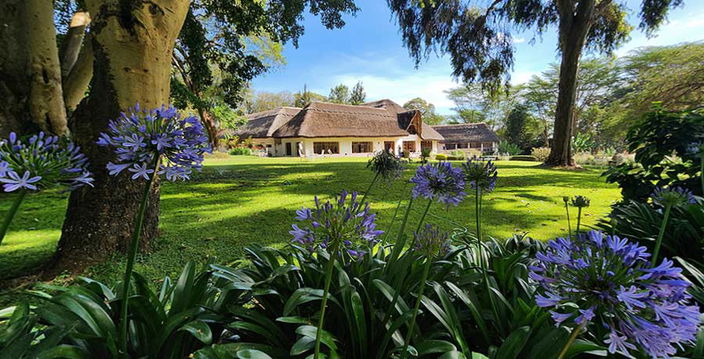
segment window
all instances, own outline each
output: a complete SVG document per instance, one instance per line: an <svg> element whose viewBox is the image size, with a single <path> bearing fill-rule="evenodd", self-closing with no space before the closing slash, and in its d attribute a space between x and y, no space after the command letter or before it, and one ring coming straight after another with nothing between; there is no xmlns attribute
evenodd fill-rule
<svg viewBox="0 0 704 359"><path fill-rule="evenodd" d="M447 150L452 150L456 149L456 144L454 143L449 143L445 144L444 148Z"/></svg>
<svg viewBox="0 0 704 359"><path fill-rule="evenodd" d="M458 143L457 146L458 149L464 149L468 148L468 144L466 143Z"/></svg>
<svg viewBox="0 0 704 359"><path fill-rule="evenodd" d="M416 142L414 141L403 141L403 148L404 152L416 152Z"/></svg>
<svg viewBox="0 0 704 359"><path fill-rule="evenodd" d="M430 141L422 141L421 144L421 148L422 150L429 149L427 150L432 150L432 142Z"/></svg>
<svg viewBox="0 0 704 359"><path fill-rule="evenodd" d="M373 143L371 142L352 142L352 153L369 153L373 152Z"/></svg>
<svg viewBox="0 0 704 359"><path fill-rule="evenodd" d="M328 153L338 154L339 152L339 143L337 142L314 142L314 153L317 154L330 154Z"/></svg>

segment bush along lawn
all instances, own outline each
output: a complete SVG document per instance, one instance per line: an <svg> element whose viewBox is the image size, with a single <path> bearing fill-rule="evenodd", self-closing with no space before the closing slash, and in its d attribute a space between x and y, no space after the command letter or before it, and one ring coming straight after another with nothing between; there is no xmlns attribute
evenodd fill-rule
<svg viewBox="0 0 704 359"><path fill-rule="evenodd" d="M697 264L681 260L676 264L660 255L664 230L673 207L704 206L701 198L682 188L661 188L653 194L653 205L662 207L664 218L651 250L618 234L587 230L583 223L584 212L593 202L586 196L567 196L560 203L572 219L564 236L543 243L518 234L502 242L487 237L491 221L485 221L489 199L501 186L502 171L490 162L437 162L409 168L400 160L382 152L369 161L373 176L363 192L341 190L329 198L314 198L294 212L281 236L290 238L289 243L278 248L250 245L243 260L228 264L187 262L177 277L166 276L156 287L134 267L137 245L131 247L121 281L100 281L84 277L69 287L41 285L31 293L36 302L31 307L25 303L0 311L0 353L10 358L385 358L557 358L634 357L638 358L701 357L704 341L698 337L704 278ZM137 244L148 192L159 166L178 166L169 179L184 178L201 163L206 141L197 123L181 123L188 131L140 133L121 122L103 137L106 147L118 150L115 175L126 169L146 188L132 244ZM411 174L410 184L396 202L389 224L381 225L367 194L382 186L382 182L402 180L404 169ZM473 208L472 225L446 230L431 212L432 206L441 206L450 213ZM135 134L148 140L159 135L172 139L192 133L167 148L125 146L124 136ZM179 120L168 113L156 112L153 120L162 123ZM145 114L135 114L142 121L147 121Z"/></svg>

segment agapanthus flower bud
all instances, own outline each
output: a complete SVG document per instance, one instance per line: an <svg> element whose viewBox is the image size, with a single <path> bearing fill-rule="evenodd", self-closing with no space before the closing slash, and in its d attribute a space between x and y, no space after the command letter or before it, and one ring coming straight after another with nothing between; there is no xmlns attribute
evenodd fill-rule
<svg viewBox="0 0 704 359"><path fill-rule="evenodd" d="M579 208L585 208L590 206L590 199L584 196L578 195L572 198L572 205Z"/></svg>
<svg viewBox="0 0 704 359"><path fill-rule="evenodd" d="M700 320L699 308L692 304L691 297L687 292L690 284L681 274L681 269L674 266L671 260L665 259L656 267L651 266L646 248L618 237L592 231L573 238L559 238L548 242L547 248L536 255L537 263L530 267L529 277L540 285L535 301L539 307L550 308L551 316L557 325L593 325L595 332L605 327L604 342L609 345L609 352L630 356L630 352L639 346L653 357L668 357L675 354L680 344L694 343Z"/></svg>
<svg viewBox="0 0 704 359"><path fill-rule="evenodd" d="M470 159L462 165L465 173L465 178L469 183L471 188L475 190L478 188L481 192L486 193L493 191L497 180L498 174L497 168L492 161L479 161L475 159Z"/></svg>
<svg viewBox="0 0 704 359"><path fill-rule="evenodd" d="M373 157L367 162L367 168L369 168L382 179L386 181L392 181L401 177L406 166L405 162L388 151L384 150L375 153Z"/></svg>
<svg viewBox="0 0 704 359"><path fill-rule="evenodd" d="M435 200L442 203L457 205L461 202L466 195L464 191L465 185L465 178L464 174L460 168L454 168L450 162L440 162L440 163L421 165L417 170L415 175L410 181L416 185L412 190L412 194L414 198L421 196L430 200Z"/></svg>
<svg viewBox="0 0 704 359"><path fill-rule="evenodd" d="M651 194L651 198L655 204L663 207L674 206L697 203L696 198L691 190L680 187L667 188L659 187Z"/></svg>
<svg viewBox="0 0 704 359"><path fill-rule="evenodd" d="M427 223L420 231L415 233L414 238L414 250L419 253L430 259L445 255L450 249L450 241L448 233Z"/></svg>
<svg viewBox="0 0 704 359"><path fill-rule="evenodd" d="M376 215L370 213L368 203L363 204L357 201L357 192L349 193L343 190L333 202L329 201L322 203L315 196L315 208L302 208L296 211L296 219L301 223L293 224L290 233L293 237L292 241L305 247L311 252L319 248L325 249L330 247L342 249L352 258L361 258L379 242L378 237L384 232L376 229Z"/></svg>
<svg viewBox="0 0 704 359"><path fill-rule="evenodd" d="M3 191L10 192L21 190L35 191L55 185L65 185L71 190L86 185L92 186L93 179L91 174L88 170L88 162L86 157L80 152L80 148L68 140L46 134L41 132L23 141L13 132L7 140L0 140L0 183L3 183Z"/></svg>
<svg viewBox="0 0 704 359"><path fill-rule="evenodd" d="M182 118L175 107L163 107L151 110L143 110L137 105L126 113L122 113L118 119L110 121L107 132L100 134L98 145L112 147L116 155L116 161L106 164L110 175L117 175L126 169L133 173L132 178L149 178L154 169L155 159L160 158L158 173L165 175L167 180L189 179L193 169L200 170L204 159L204 153L212 152L209 143L202 125L198 119L192 116Z"/></svg>

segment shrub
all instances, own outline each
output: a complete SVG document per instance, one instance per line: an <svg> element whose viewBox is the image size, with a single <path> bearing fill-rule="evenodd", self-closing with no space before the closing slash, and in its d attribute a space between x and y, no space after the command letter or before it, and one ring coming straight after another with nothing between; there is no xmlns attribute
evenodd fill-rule
<svg viewBox="0 0 704 359"><path fill-rule="evenodd" d="M596 144L592 139L592 136L588 134L578 133L572 138L572 147L575 152L591 152L595 148Z"/></svg>
<svg viewBox="0 0 704 359"><path fill-rule="evenodd" d="M252 150L248 147L235 147L229 151L229 154L235 156L249 156L253 154Z"/></svg>
<svg viewBox="0 0 704 359"><path fill-rule="evenodd" d="M531 155L537 159L539 161L544 162L548 159L551 149L548 147L536 147L531 150Z"/></svg>
<svg viewBox="0 0 704 359"><path fill-rule="evenodd" d="M671 112L656 108L653 112L647 113L642 120L629 130L626 136L629 151L635 154L635 164L628 163L612 166L604 173L608 182L619 184L624 198L632 200L645 201L648 195L657 187L663 187L674 186L686 188L698 195L702 195L701 178L699 174L704 163L701 139L704 138L704 109L685 111ZM678 158L673 159L673 154Z"/></svg>
<svg viewBox="0 0 704 359"><path fill-rule="evenodd" d="M431 149L427 148L425 148L421 150L421 161L422 163L426 163L428 158L429 158L431 153Z"/></svg>
<svg viewBox="0 0 704 359"><path fill-rule="evenodd" d="M454 150L450 152L450 156L456 158L454 159L463 160L466 158L466 154L464 151L460 150Z"/></svg>
<svg viewBox="0 0 704 359"><path fill-rule="evenodd" d="M449 159L447 158L449 157L445 154L436 154L435 157L436 160L441 161Z"/></svg>
<svg viewBox="0 0 704 359"><path fill-rule="evenodd" d="M509 160L516 161L537 161L539 160L535 157L531 155L516 155L510 157Z"/></svg>
<svg viewBox="0 0 704 359"><path fill-rule="evenodd" d="M521 153L522 151L520 147L507 141L500 141L498 147L498 149L499 153L503 154L507 154L510 156L517 155Z"/></svg>

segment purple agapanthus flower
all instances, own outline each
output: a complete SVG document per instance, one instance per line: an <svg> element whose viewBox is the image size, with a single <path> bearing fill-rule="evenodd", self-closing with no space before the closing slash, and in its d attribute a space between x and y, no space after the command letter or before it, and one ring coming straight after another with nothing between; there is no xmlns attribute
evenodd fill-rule
<svg viewBox="0 0 704 359"><path fill-rule="evenodd" d="M697 203L697 199L691 190L680 187L669 187L667 188L659 187L651 194L651 198L655 204L663 207Z"/></svg>
<svg viewBox="0 0 704 359"><path fill-rule="evenodd" d="M345 190L331 202L320 203L316 196L315 201L315 208L302 208L297 211L295 219L300 222L292 225L292 230L288 232L293 236L293 242L304 246L312 252L319 248L329 248L344 249L348 255L354 258L361 258L378 243L378 236L384 232L376 229L376 215L370 213L368 203L363 204L357 201L357 195L356 191L350 194Z"/></svg>
<svg viewBox="0 0 704 359"><path fill-rule="evenodd" d="M106 165L110 175L117 175L126 170L133 173L132 179L144 178L149 179L153 172L156 160L160 159L158 174L162 174L169 180L188 179L194 169L200 171L204 157L204 153L210 153L211 149L203 127L199 120L192 116L181 118L176 108L163 106L157 109L149 110L142 110L138 105L123 114L116 120L110 121L107 132L100 134L98 145L112 147L116 155L116 160Z"/></svg>
<svg viewBox="0 0 704 359"><path fill-rule="evenodd" d="M479 161L475 158L469 160L463 164L463 169L465 173L466 179L469 183L471 188L475 190L479 189L483 193L490 193L495 187L498 175L497 167L495 165L492 161Z"/></svg>
<svg viewBox="0 0 704 359"><path fill-rule="evenodd" d="M431 200L435 200L441 203L457 205L461 202L466 195L464 191L465 187L465 177L462 169L453 167L450 162L441 162L419 166L411 181L415 185L412 191L413 198L422 197Z"/></svg>
<svg viewBox="0 0 704 359"><path fill-rule="evenodd" d="M445 255L450 249L450 241L448 233L430 224L426 224L421 230L414 235L414 250L419 253L429 258L432 258Z"/></svg>
<svg viewBox="0 0 704 359"><path fill-rule="evenodd" d="M7 140L0 140L0 180L6 193L21 190L35 191L55 185L66 185L70 190L85 185L92 186L93 179L91 173L87 170L88 166L87 158L80 152L80 148L69 141L55 136L51 136L41 132L28 138L23 142L13 131Z"/></svg>
<svg viewBox="0 0 704 359"><path fill-rule="evenodd" d="M609 352L630 356L630 352L639 347L653 357L668 357L675 354L680 344L694 343L700 319L699 308L691 303L691 296L686 292L690 285L681 274L681 269L674 266L672 261L665 259L657 266L652 268L646 248L618 237L592 231L574 238L560 238L549 242L545 250L536 254L536 264L531 267L529 276L540 285L535 301L539 307L550 308L550 314L557 325L593 325L597 328L606 328L604 343L608 345Z"/></svg>

